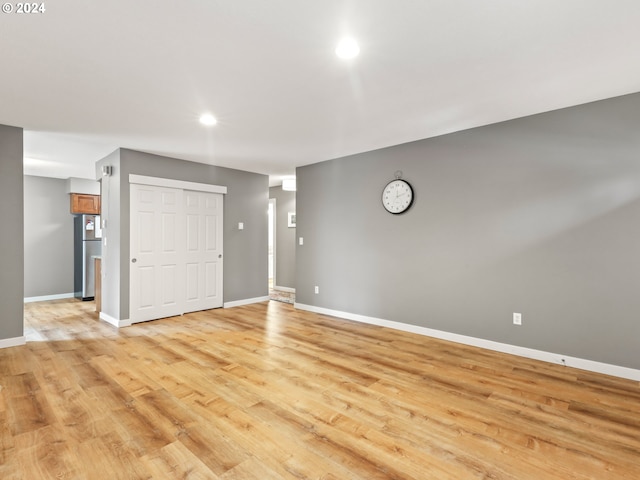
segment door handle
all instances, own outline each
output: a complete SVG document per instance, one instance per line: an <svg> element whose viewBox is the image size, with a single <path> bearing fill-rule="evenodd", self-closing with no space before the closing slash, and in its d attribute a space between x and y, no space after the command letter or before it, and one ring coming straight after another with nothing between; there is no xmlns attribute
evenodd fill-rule
<svg viewBox="0 0 640 480"><path fill-rule="evenodd" d="M222 258L222 254L220 254L219 253L218 258Z"/></svg>
<svg viewBox="0 0 640 480"><path fill-rule="evenodd" d="M136 258L132 258L132 263L136 263L137 261L137 259Z"/></svg>

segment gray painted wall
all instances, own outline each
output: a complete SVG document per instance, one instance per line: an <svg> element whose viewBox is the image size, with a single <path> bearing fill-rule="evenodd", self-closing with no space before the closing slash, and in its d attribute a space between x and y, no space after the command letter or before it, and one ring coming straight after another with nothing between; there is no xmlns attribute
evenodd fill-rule
<svg viewBox="0 0 640 480"><path fill-rule="evenodd" d="M22 337L24 330L23 326L24 270L24 254L23 167L23 130L20 128L0 125L0 226L0 293L0 339L10 339Z"/></svg>
<svg viewBox="0 0 640 480"><path fill-rule="evenodd" d="M33 297L74 293L73 239L73 216L70 212L70 200L67 192L68 180L31 176L24 176L24 236L25 240L24 265L24 297Z"/></svg>
<svg viewBox="0 0 640 480"><path fill-rule="evenodd" d="M304 237L304 245L296 247L297 278L296 296L299 303L384 319L638 369L640 329L640 149L640 93L297 168L297 235ZM415 204L406 214L396 216L386 213L381 204L381 191L399 169L415 189ZM523 326L512 326L512 312L523 313ZM314 285L320 286L320 294L313 294Z"/></svg>
<svg viewBox="0 0 640 480"><path fill-rule="evenodd" d="M143 175L224 186L229 189L224 199L224 303L267 296L268 292L268 217L268 176L264 175L208 165L124 149L120 150L97 163L97 176L103 164L115 165L113 176L103 179L102 196L109 195L107 211L102 213L107 216L107 269L113 269L102 295L112 295L118 281L119 299L114 302L113 297L108 299L104 312L118 320L129 319L129 207L129 174ZM237 230L238 222L244 222L244 230ZM107 180L110 190L107 194Z"/></svg>
<svg viewBox="0 0 640 480"><path fill-rule="evenodd" d="M125 316L121 317L120 310L121 299L120 295L121 289L121 272L120 249L121 227L120 204L120 181L121 177L120 158L120 150L116 150L96 164L96 179L100 179L101 205L101 218L103 222L103 240L101 258L102 291L101 306L102 312L117 320L123 320L128 319L128 307ZM113 175L102 177L101 172L102 165L110 165L113 169ZM126 280L128 286L128 270Z"/></svg>
<svg viewBox="0 0 640 480"><path fill-rule="evenodd" d="M269 197L276 200L276 211L275 215L276 219L275 242L275 286L291 288L295 288L295 250L296 228L288 228L288 212L296 212L296 196L295 192L287 191L282 190L281 186L269 188Z"/></svg>

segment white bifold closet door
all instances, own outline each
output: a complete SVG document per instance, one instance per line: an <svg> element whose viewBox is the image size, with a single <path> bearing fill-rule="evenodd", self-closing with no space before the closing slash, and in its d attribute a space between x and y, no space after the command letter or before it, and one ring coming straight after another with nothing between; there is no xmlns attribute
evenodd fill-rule
<svg viewBox="0 0 640 480"><path fill-rule="evenodd" d="M130 319L132 323L177 315L193 311L222 307L222 221L222 195L218 194L147 185L131 184L130 189Z"/></svg>

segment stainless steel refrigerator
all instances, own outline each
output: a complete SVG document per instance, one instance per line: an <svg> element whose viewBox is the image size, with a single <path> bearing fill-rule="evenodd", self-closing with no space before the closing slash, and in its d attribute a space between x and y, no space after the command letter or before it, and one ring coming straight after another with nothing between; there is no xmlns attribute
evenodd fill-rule
<svg viewBox="0 0 640 480"><path fill-rule="evenodd" d="M74 217L74 287L75 297L85 300L93 300L95 293L95 282L94 278L95 270L94 264L95 258L101 255L102 234L99 215L79 215Z"/></svg>

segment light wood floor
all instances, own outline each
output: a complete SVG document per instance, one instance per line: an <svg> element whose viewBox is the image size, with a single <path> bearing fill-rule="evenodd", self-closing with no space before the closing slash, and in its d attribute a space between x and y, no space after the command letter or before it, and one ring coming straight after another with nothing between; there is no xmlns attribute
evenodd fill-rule
<svg viewBox="0 0 640 480"><path fill-rule="evenodd" d="M193 314L138 325L120 330L98 320L91 303L63 300L25 306L27 345L0 350L0 479L9 479L298 479L640 479L640 384L633 382L491 352L401 332L298 311L290 305L274 302Z"/></svg>

